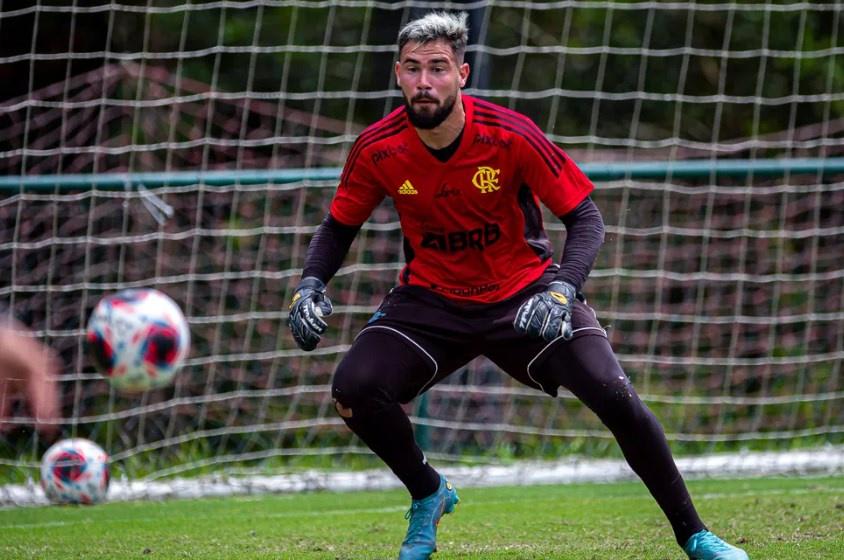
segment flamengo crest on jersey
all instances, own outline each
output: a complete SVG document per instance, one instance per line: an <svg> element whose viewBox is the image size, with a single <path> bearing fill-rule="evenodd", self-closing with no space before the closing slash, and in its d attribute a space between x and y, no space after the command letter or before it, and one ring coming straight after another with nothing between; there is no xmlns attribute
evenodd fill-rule
<svg viewBox="0 0 844 560"><path fill-rule="evenodd" d="M330 210L335 219L346 225L361 225L384 197L391 197L398 213L405 240L406 265L399 277L403 284L422 286L452 299L480 302L502 301L538 278L550 263L554 253L543 227L540 201L559 217L573 209L592 191L593 185L560 148L550 142L530 118L498 105L463 95L466 122L458 148L446 163L438 161L422 143L402 107L366 129L354 144L347 160Z"/></svg>
<svg viewBox="0 0 844 560"><path fill-rule="evenodd" d="M480 166L476 171L472 179L472 184L482 192L480 193L486 193L496 191L501 188L498 181L498 177L500 173L500 169L494 169L484 166Z"/></svg>

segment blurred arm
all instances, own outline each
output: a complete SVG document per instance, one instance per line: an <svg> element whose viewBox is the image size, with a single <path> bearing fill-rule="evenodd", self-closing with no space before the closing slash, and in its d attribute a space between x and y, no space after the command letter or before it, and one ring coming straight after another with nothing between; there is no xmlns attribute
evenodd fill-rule
<svg viewBox="0 0 844 560"><path fill-rule="evenodd" d="M58 360L55 354L50 348L33 338L30 332L21 324L11 320L5 321L0 326L0 422L8 416L12 400L22 392L25 394L31 412L36 421L36 427L43 432L54 432L57 427L51 422L59 419L58 393L54 376L58 370Z"/></svg>

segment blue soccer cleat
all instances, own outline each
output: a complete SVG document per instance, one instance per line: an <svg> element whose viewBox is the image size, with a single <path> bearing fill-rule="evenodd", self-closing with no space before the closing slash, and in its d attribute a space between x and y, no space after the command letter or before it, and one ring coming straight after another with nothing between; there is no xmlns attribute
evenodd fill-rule
<svg viewBox="0 0 844 560"><path fill-rule="evenodd" d="M690 560L749 560L748 555L742 550L727 543L711 532L707 530L703 530L692 535L686 543L683 548Z"/></svg>
<svg viewBox="0 0 844 560"><path fill-rule="evenodd" d="M398 556L399 560L428 560L433 552L437 551L436 542L436 534L439 521L443 515L452 512L459 501L458 495L454 487L444 477L440 475L440 485L436 492L425 498L413 501L405 517L409 520L409 527Z"/></svg>

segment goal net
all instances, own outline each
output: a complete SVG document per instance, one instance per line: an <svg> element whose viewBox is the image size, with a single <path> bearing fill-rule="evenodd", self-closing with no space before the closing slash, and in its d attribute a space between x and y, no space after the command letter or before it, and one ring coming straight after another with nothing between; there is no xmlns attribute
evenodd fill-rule
<svg viewBox="0 0 844 560"><path fill-rule="evenodd" d="M606 242L585 289L628 375L661 422L686 474L844 471L844 56L841 2L810 3L497 1L443 2L358 0L214 2L46 1L0 3L0 303L61 354L61 435L92 438L112 456L112 472L125 496L219 491L224 488L358 487L392 483L365 470L381 466L337 417L329 394L332 371L395 280L404 260L396 212L385 202L366 223L329 290L336 308L321 346L313 353L300 352L286 329L286 311L310 237L325 214L345 158L358 132L402 103L391 73L400 25L432 8L469 11L472 33L467 58L473 69L466 92L524 112L592 176L607 229ZM433 462L480 482L627 477L613 438L592 413L568 393L554 399L515 383L484 359L477 359L407 407L419 442ZM82 334L98 298L127 287L154 287L170 295L186 312L192 332L191 356L171 387L132 396L116 393L85 356ZM37 467L48 443L33 430L26 407L18 403L0 435L0 503L37 501ZM547 216L546 229L560 248L566 231L555 217Z"/></svg>

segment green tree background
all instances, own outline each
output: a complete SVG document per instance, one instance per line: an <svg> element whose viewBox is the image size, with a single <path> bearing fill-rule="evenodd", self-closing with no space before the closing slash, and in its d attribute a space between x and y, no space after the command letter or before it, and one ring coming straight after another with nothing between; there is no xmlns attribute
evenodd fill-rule
<svg viewBox="0 0 844 560"><path fill-rule="evenodd" d="M472 41L468 57L475 70L468 86L529 114L549 133L567 137L595 137L643 142L676 137L696 143L727 142L836 122L844 116L844 77L840 14L836 11L784 9L791 4L779 1L767 12L711 2L673 9L624 1L603 6L567 4L555 9L498 3L452 2L357 4L322 2L260 5L245 9L229 6L205 9L209 2L124 1L121 9L104 9L105 1L81 0L76 14L19 10L30 3L6 0L1 7L7 15L0 19L0 58L18 55L75 53L67 58L19 59L0 65L0 98L11 99L117 60L127 53L138 53L138 62L167 69L177 75L209 84L213 90L266 96L288 107L365 126L399 104L392 76L393 46L398 29L407 19L443 5L471 7ZM359 92L392 92L375 98L335 98L330 93L347 91L354 85ZM508 99L507 91L537 92L557 88L564 93ZM525 55L507 49L520 46L551 49ZM611 97L626 92L649 92L650 96ZM684 96L680 101L654 99L661 94ZM783 155L781 150L754 152L754 156ZM840 2L818 2L819 6L840 7ZM624 50L601 53L601 46ZM723 57L725 51L745 54ZM356 49L359 44L378 48Z"/></svg>

